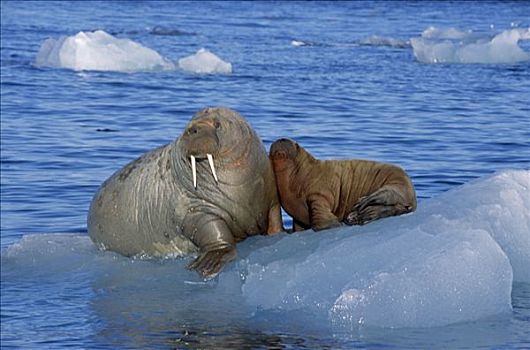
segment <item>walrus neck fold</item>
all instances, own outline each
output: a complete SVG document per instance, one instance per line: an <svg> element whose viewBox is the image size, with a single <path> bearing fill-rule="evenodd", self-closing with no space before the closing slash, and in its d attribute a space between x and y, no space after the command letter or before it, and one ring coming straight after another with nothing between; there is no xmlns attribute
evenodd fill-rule
<svg viewBox="0 0 530 350"><path fill-rule="evenodd" d="M297 174L298 173L308 172L310 168L317 164L319 161L303 148L301 146L298 151L298 153L295 159L294 158L294 163Z"/></svg>

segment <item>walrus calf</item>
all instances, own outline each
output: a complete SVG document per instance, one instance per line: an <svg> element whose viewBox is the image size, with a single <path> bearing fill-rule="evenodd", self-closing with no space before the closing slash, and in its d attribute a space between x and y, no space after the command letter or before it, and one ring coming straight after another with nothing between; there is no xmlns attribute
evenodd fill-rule
<svg viewBox="0 0 530 350"><path fill-rule="evenodd" d="M269 156L273 165L281 205L293 219L293 231L309 229L320 230L337 226L343 222L349 225L362 225L377 219L406 213L416 210L416 194L411 180L401 168L393 165L364 160L318 160L291 139L279 139L271 145Z"/></svg>
<svg viewBox="0 0 530 350"><path fill-rule="evenodd" d="M184 255L198 252L198 256L188 267L196 270L205 277L214 277L225 264L236 256L235 244L250 235L275 233L282 230L281 211L272 167L263 144L249 124L235 111L225 108L206 108L197 113L188 124L182 135L173 142L149 152L125 166L104 182L95 195L90 206L87 223L89 236L98 246L127 256L146 255L151 256Z"/></svg>

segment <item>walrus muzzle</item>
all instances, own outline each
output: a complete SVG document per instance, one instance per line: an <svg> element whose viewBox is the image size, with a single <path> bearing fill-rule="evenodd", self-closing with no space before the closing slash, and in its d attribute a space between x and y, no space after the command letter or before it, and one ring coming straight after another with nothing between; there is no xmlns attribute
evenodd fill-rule
<svg viewBox="0 0 530 350"><path fill-rule="evenodd" d="M183 135L184 146L186 150L186 155L190 160L194 188L197 188L197 161L201 161L207 159L213 176L217 184L218 180L214 162L214 155L218 155L219 145L219 138L217 134L218 124L205 121L200 121L195 123L191 123L186 129Z"/></svg>
<svg viewBox="0 0 530 350"><path fill-rule="evenodd" d="M272 145L270 151L270 158L274 163L275 171L278 172L284 171L288 167L288 163L293 161L296 157L298 153L299 149L298 144L289 139L284 138L276 141Z"/></svg>
<svg viewBox="0 0 530 350"><path fill-rule="evenodd" d="M298 152L299 148L298 144L289 139L284 138L274 142L271 147L270 152L270 156L274 159L291 159L295 158Z"/></svg>

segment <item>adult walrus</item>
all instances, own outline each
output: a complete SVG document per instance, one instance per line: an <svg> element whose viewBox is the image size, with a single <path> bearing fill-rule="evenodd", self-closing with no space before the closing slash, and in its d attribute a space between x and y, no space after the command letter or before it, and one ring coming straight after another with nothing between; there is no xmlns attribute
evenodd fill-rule
<svg viewBox="0 0 530 350"><path fill-rule="evenodd" d="M282 230L281 212L272 167L264 146L250 125L235 111L225 108L207 108L198 112L189 123L181 136L174 141L147 153L127 165L104 182L94 196L89 210L87 223L89 236L100 248L117 252L126 256L146 255L151 256L182 255L196 253L200 254L188 267L209 278L215 276L225 264L236 257L236 243L253 234L272 234Z"/></svg>
<svg viewBox="0 0 530 350"><path fill-rule="evenodd" d="M273 164L281 205L293 219L293 230L298 231L311 228L318 230L338 226L343 222L350 225L362 225L377 219L414 211L416 207L416 194L411 180L401 168L390 164L364 160L317 160L296 142L289 139L280 139L272 144L269 155Z"/></svg>

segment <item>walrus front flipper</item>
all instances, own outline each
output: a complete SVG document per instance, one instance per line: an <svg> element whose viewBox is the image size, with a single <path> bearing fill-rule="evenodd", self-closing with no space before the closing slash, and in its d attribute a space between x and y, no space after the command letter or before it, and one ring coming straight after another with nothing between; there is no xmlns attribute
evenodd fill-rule
<svg viewBox="0 0 530 350"><path fill-rule="evenodd" d="M309 227L307 227L301 222L293 218L293 223L292 230L293 232L297 232L309 229Z"/></svg>
<svg viewBox="0 0 530 350"><path fill-rule="evenodd" d="M362 225L381 218L400 215L415 210L415 197L413 200L407 199L403 192L399 187L393 185L383 186L383 187L377 191L361 199L353 208L352 212L349 213L344 220L344 223L351 225Z"/></svg>
<svg viewBox="0 0 530 350"><path fill-rule="evenodd" d="M285 231L283 226L283 222L281 214L281 207L279 202L277 202L269 209L268 220L267 235L273 235L282 231Z"/></svg>
<svg viewBox="0 0 530 350"><path fill-rule="evenodd" d="M187 232L192 232L191 239L195 245L199 247L199 256L191 263L187 267L188 269L195 270L205 278L209 279L214 277L221 271L225 264L234 259L237 254L235 246L235 241L230 230L224 221L214 216L202 215L194 218L198 221L193 220L194 224Z"/></svg>
<svg viewBox="0 0 530 350"><path fill-rule="evenodd" d="M310 217L311 227L313 230L317 231L329 228L336 227L340 226L341 224L338 218L332 212L331 207L328 200L322 195L312 195L308 197L308 204Z"/></svg>
<svg viewBox="0 0 530 350"><path fill-rule="evenodd" d="M192 263L188 265L187 269L192 269L197 271L205 278L210 279L214 277L221 271L225 264L234 259L237 255L235 247L227 247L221 248L208 251L200 254Z"/></svg>

